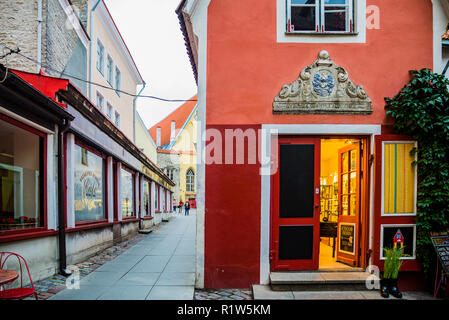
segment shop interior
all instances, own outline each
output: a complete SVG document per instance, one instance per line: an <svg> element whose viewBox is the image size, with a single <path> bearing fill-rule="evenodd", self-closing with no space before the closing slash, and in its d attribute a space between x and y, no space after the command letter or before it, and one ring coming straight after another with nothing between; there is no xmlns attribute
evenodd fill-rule
<svg viewBox="0 0 449 320"><path fill-rule="evenodd" d="M352 269L352 267L337 261L338 240L337 227L340 214L352 214L348 212L348 199L356 201L356 197L342 196L339 200L339 167L338 169L339 159L343 162L345 154L339 155L340 150L352 144L356 144L361 141L357 139L348 139L326 138L321 140L321 148L320 201L320 244L319 269ZM341 174L347 188L347 179L352 179L352 176ZM355 207L356 203L351 203L351 208ZM349 167L356 164L348 162ZM358 189L351 192L360 192ZM351 159L353 163L356 160Z"/></svg>

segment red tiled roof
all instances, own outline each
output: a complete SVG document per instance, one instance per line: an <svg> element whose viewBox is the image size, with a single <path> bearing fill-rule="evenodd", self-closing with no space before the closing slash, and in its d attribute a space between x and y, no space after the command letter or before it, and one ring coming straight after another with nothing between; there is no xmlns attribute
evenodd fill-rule
<svg viewBox="0 0 449 320"><path fill-rule="evenodd" d="M163 146L170 143L171 129L171 123L174 119L175 123L175 130L176 136L182 128L195 107L198 101L188 101L176 109L165 118L150 128L149 132L156 143L157 141L157 128L160 127L161 129L161 145ZM194 96L191 100L196 100L198 96Z"/></svg>

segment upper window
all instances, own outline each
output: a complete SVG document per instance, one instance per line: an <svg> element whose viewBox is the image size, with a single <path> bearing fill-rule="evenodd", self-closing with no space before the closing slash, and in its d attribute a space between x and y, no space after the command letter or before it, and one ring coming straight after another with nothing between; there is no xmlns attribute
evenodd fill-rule
<svg viewBox="0 0 449 320"><path fill-rule="evenodd" d="M104 47L100 41L101 40L97 40L97 57L96 66L102 75L104 75Z"/></svg>
<svg viewBox="0 0 449 320"><path fill-rule="evenodd" d="M74 149L75 169L75 222L86 221L92 221L105 219L105 162L103 158L76 144Z"/></svg>
<svg viewBox="0 0 449 320"><path fill-rule="evenodd" d="M113 83L113 62L112 58L108 55L107 60L107 80L108 82L112 87Z"/></svg>
<svg viewBox="0 0 449 320"><path fill-rule="evenodd" d="M389 143L385 142L383 146L384 151L383 160L383 215L416 215L416 198L417 180L416 167L414 163L416 156L410 153L416 146L415 142L395 142Z"/></svg>
<svg viewBox="0 0 449 320"><path fill-rule="evenodd" d="M0 114L0 231L40 227L44 226L44 201L43 197L44 179L48 179L43 172L44 160L44 138L40 136L4 120Z"/></svg>
<svg viewBox="0 0 449 320"><path fill-rule="evenodd" d="M115 79L115 86L116 92L120 97L121 83L121 73L120 71L116 66L115 71L116 74Z"/></svg>
<svg viewBox="0 0 449 320"><path fill-rule="evenodd" d="M325 33L328 32L346 33L354 31L353 12L353 0L287 0L287 32Z"/></svg>
<svg viewBox="0 0 449 320"><path fill-rule="evenodd" d="M113 108L111 104L107 103L107 116L111 119L112 119L113 113Z"/></svg>
<svg viewBox="0 0 449 320"><path fill-rule="evenodd" d="M120 125L120 115L116 110L115 112L115 124L119 129Z"/></svg>
<svg viewBox="0 0 449 320"><path fill-rule="evenodd" d="M195 190L194 181L195 183L195 174L193 170L189 168L186 174L186 191L189 192L194 192Z"/></svg>
<svg viewBox="0 0 449 320"><path fill-rule="evenodd" d="M96 98L96 103L98 108L102 111L104 111L104 97L98 92L97 91Z"/></svg>

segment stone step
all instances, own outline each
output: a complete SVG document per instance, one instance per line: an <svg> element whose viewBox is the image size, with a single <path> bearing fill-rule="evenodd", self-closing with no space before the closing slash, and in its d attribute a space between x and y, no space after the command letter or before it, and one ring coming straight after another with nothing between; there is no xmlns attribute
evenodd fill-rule
<svg viewBox="0 0 449 320"><path fill-rule="evenodd" d="M378 290L364 291L290 291L273 291L269 285L253 285L252 287L254 300L377 300L383 299Z"/></svg>
<svg viewBox="0 0 449 320"><path fill-rule="evenodd" d="M379 281L379 278L365 272L329 272L317 271L315 272L272 272L270 275L270 282L272 290L277 291L355 291L368 290L366 283L367 278L370 277L370 284L374 281Z"/></svg>
<svg viewBox="0 0 449 320"><path fill-rule="evenodd" d="M142 229L138 230L139 233L144 234L148 234L153 232L153 228L151 226L150 228Z"/></svg>

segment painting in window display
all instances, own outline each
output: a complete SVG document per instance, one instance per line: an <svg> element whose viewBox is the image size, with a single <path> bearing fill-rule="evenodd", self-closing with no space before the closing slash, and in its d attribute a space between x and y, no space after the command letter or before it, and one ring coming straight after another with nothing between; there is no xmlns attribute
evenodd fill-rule
<svg viewBox="0 0 449 320"><path fill-rule="evenodd" d="M105 200L104 187L105 171L103 158L93 153L78 145L75 145L74 153L75 165L75 222L88 221L93 221L105 219Z"/></svg>
<svg viewBox="0 0 449 320"><path fill-rule="evenodd" d="M134 181L132 173L124 169L121 169L121 210L123 218L130 217L134 216Z"/></svg>
<svg viewBox="0 0 449 320"><path fill-rule="evenodd" d="M0 118L0 231L42 227L44 224L43 213L43 175L41 175L43 168L43 159L44 141L42 137Z"/></svg>
<svg viewBox="0 0 449 320"><path fill-rule="evenodd" d="M144 214L149 216L150 214L151 216L150 199L150 184L148 181L144 180L143 185L143 204Z"/></svg>

